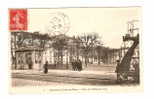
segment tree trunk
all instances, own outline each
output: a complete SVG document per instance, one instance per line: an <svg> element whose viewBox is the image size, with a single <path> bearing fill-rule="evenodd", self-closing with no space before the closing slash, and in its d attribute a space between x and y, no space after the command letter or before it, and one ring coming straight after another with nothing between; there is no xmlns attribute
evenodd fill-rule
<svg viewBox="0 0 154 99"><path fill-rule="evenodd" d="M17 69L17 62L16 55L16 51L15 53L15 69Z"/></svg>
<svg viewBox="0 0 154 99"><path fill-rule="evenodd" d="M85 55L85 64L87 68L87 55Z"/></svg>
<svg viewBox="0 0 154 99"><path fill-rule="evenodd" d="M15 39L14 44L15 42L14 46L15 44L15 50L14 48L15 52L15 69L17 69L17 65L16 52L16 36L15 34Z"/></svg>
<svg viewBox="0 0 154 99"><path fill-rule="evenodd" d="M63 67L63 51L61 49L61 64Z"/></svg>
<svg viewBox="0 0 154 99"><path fill-rule="evenodd" d="M100 55L98 55L98 64L100 64Z"/></svg>

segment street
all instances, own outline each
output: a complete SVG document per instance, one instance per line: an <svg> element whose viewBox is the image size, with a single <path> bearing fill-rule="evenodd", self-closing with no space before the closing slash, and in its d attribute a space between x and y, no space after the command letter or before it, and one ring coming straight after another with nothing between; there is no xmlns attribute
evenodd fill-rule
<svg viewBox="0 0 154 99"><path fill-rule="evenodd" d="M37 86L44 85L54 85L59 84L57 85L69 84L86 85L112 85L116 84L116 73L114 72L115 68L115 66L105 66L101 65L99 66L95 65L97 66L90 66L81 71L63 70L49 70L48 74L44 74L42 71L34 70L12 70L12 86L24 86L39 85Z"/></svg>

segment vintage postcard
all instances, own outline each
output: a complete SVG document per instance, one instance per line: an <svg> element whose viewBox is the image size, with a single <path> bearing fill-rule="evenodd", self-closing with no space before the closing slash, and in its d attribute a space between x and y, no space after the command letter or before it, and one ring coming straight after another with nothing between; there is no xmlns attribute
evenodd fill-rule
<svg viewBox="0 0 154 99"><path fill-rule="evenodd" d="M13 93L68 93L73 92L77 93L84 92L143 92L143 78L142 51L142 47L140 42L140 38L142 33L142 15L141 17L142 7L105 7L71 8L66 8L15 8L11 8L8 10L9 16L10 49L10 92Z"/></svg>

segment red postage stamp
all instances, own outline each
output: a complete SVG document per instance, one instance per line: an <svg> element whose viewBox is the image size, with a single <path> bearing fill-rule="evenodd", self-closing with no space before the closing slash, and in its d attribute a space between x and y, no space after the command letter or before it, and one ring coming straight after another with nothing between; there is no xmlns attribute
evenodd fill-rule
<svg viewBox="0 0 154 99"><path fill-rule="evenodd" d="M23 31L27 30L27 9L11 9L9 10L10 18L9 27L10 31L12 31L23 30Z"/></svg>

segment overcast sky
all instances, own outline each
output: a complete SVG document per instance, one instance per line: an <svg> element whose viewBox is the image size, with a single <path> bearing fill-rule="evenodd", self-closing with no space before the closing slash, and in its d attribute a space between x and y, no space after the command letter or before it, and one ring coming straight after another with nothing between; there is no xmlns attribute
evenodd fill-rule
<svg viewBox="0 0 154 99"><path fill-rule="evenodd" d="M53 9L28 9L28 31L32 32L37 31L41 32L42 33L46 33L49 25L49 22L53 14L58 12L63 13L68 17L69 21L69 30L66 34L71 35L69 36L76 35L80 35L84 33L87 33L94 32L98 33L101 38L101 39L105 45L106 46L113 48L120 48L120 47L122 43L122 36L127 33L127 22L133 20L140 20L141 22L141 8L137 7L132 7L130 8L73 8Z"/></svg>

